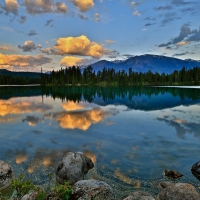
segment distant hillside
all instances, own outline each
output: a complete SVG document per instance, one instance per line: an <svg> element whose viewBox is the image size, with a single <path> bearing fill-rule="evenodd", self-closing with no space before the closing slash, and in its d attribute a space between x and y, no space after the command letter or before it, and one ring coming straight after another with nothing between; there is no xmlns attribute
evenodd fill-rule
<svg viewBox="0 0 200 200"><path fill-rule="evenodd" d="M146 72L150 69L153 73L157 72L161 74L163 72L168 74L173 72L175 70L181 70L183 66L187 68L187 69L191 69L195 67L195 66L200 67L200 61L192 60L191 59L183 60L171 57L152 55L147 54L145 55L131 57L126 60L122 61L110 61L102 60L91 65L94 69L96 71L102 70L104 67L109 68L113 68L118 71L123 69L127 71L131 68L136 72Z"/></svg>
<svg viewBox="0 0 200 200"><path fill-rule="evenodd" d="M41 73L35 72L14 72L4 69L0 69L0 75L9 75L15 77L20 77L35 78L41 78Z"/></svg>

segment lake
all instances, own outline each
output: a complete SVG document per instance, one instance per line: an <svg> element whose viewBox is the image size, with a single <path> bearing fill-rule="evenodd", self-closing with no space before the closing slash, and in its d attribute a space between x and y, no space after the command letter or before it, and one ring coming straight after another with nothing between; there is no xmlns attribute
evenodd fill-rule
<svg viewBox="0 0 200 200"><path fill-rule="evenodd" d="M141 189L146 190L155 196L160 190L158 185L159 181L168 180L162 175L164 169L174 169L186 175L181 181L190 183L198 187L199 181L191 174L190 169L193 164L200 160L199 152L200 140L200 90L196 88L174 88L152 87L114 88L76 87L56 87L52 88L28 87L0 87L0 150L1 154L0 159L9 163L13 168L16 176L23 172L37 184L44 184L48 179L48 174L53 172L58 161L62 158L63 154L69 151L81 151L92 159L96 166L88 173L87 178L92 178L102 180L110 184L118 197L136 190Z"/></svg>

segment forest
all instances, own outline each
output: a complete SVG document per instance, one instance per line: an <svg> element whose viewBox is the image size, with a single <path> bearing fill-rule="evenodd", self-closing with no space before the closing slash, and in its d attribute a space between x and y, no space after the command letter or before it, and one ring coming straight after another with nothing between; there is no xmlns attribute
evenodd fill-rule
<svg viewBox="0 0 200 200"><path fill-rule="evenodd" d="M138 72L134 72L131 67L128 71L122 70L117 71L114 69L107 69L105 66L102 71L95 71L90 65L82 70L78 67L72 66L74 67L69 67L55 71L54 70L49 74L43 73L41 68L41 78L32 77L18 77L7 75L0 74L0 85L19 85L36 84L40 84L43 86L52 86L77 85L110 86L128 86L163 85L200 85L200 67L195 67L192 69L188 69L184 67L179 71L175 70L173 73L169 74L164 73L160 74L157 72L153 74L150 70L146 73Z"/></svg>
<svg viewBox="0 0 200 200"><path fill-rule="evenodd" d="M146 73L138 72L134 72L131 67L127 72L123 70L116 71L115 69L108 69L104 67L102 71L96 71L90 66L86 67L81 73L81 69L78 67L72 66L74 67L69 67L65 69L61 69L58 71L52 71L49 75L41 73L41 85L52 85L50 86L58 85L85 85L108 86L129 86L133 85L137 86L138 85L142 86L147 85L200 85L200 67L195 67L192 69L187 70L185 66L179 71L175 70L172 74L166 74L164 73L160 74L157 72L153 74L150 70Z"/></svg>

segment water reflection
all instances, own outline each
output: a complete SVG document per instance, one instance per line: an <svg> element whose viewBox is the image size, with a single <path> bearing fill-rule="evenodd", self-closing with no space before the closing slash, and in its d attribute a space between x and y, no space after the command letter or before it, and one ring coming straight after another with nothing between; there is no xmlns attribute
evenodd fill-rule
<svg viewBox="0 0 200 200"><path fill-rule="evenodd" d="M91 125L99 122L109 115L109 113L102 110L103 109L97 108L95 108L89 111L76 112L70 113L66 113L56 114L56 119L59 123L62 128L65 129L73 129L78 128L78 129L86 131Z"/></svg>
<svg viewBox="0 0 200 200"><path fill-rule="evenodd" d="M33 87L29 89L25 88L0 88L0 143L1 159L9 162L18 174L25 169L29 177L39 184L44 183L47 179L47 174L51 173L54 169L56 164L66 152L73 151L81 151L92 159L95 164L95 168L88 174L88 177L100 179L110 183L119 196L139 188L152 189L151 193L157 193L159 189L156 185L159 180L163 178L162 173L165 168L173 169L179 171L185 175L184 181L196 184L195 179L190 172L190 167L198 161L199 144L200 134L200 119L199 115L200 105L199 89L154 88L90 88L83 87L67 88L63 87L57 88L47 88Z"/></svg>

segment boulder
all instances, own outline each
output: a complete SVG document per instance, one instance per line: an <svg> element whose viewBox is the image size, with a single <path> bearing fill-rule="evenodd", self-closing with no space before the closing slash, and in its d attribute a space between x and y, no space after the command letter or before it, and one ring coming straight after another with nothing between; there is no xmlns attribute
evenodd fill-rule
<svg viewBox="0 0 200 200"><path fill-rule="evenodd" d="M0 160L0 191L1 191L7 188L11 185L12 181L14 174L13 176L13 171L11 167L8 163L5 162Z"/></svg>
<svg viewBox="0 0 200 200"><path fill-rule="evenodd" d="M183 177L184 175L174 170L171 170L165 169L163 175L164 173L164 176L172 180L177 180Z"/></svg>
<svg viewBox="0 0 200 200"><path fill-rule="evenodd" d="M62 159L58 164L58 165L55 172L56 174L56 179L58 183L63 184L64 184L65 181L67 181L72 185L76 183L78 181L83 180L85 175L88 171L94 167L94 164L90 158L86 156L82 153L81 152L77 152L73 153L74 152L68 152Z"/></svg>
<svg viewBox="0 0 200 200"><path fill-rule="evenodd" d="M70 198L70 200L115 200L115 197L113 193L112 189L109 185L102 181L96 180L81 180L83 181L78 181L73 187L73 192Z"/></svg>
<svg viewBox="0 0 200 200"><path fill-rule="evenodd" d="M20 199L23 200L35 200L37 197L38 193L36 192L30 192L30 193L25 195Z"/></svg>
<svg viewBox="0 0 200 200"><path fill-rule="evenodd" d="M122 200L155 200L155 198L150 194L144 191L138 191L130 193L128 196L122 198Z"/></svg>
<svg viewBox="0 0 200 200"><path fill-rule="evenodd" d="M191 171L194 176L199 180L200 180L200 161L198 162L191 167Z"/></svg>
<svg viewBox="0 0 200 200"><path fill-rule="evenodd" d="M167 184L165 189L164 189L158 194L157 199L158 200L200 200L200 195L195 188L195 187L190 184L186 183L170 183L172 184Z"/></svg>

